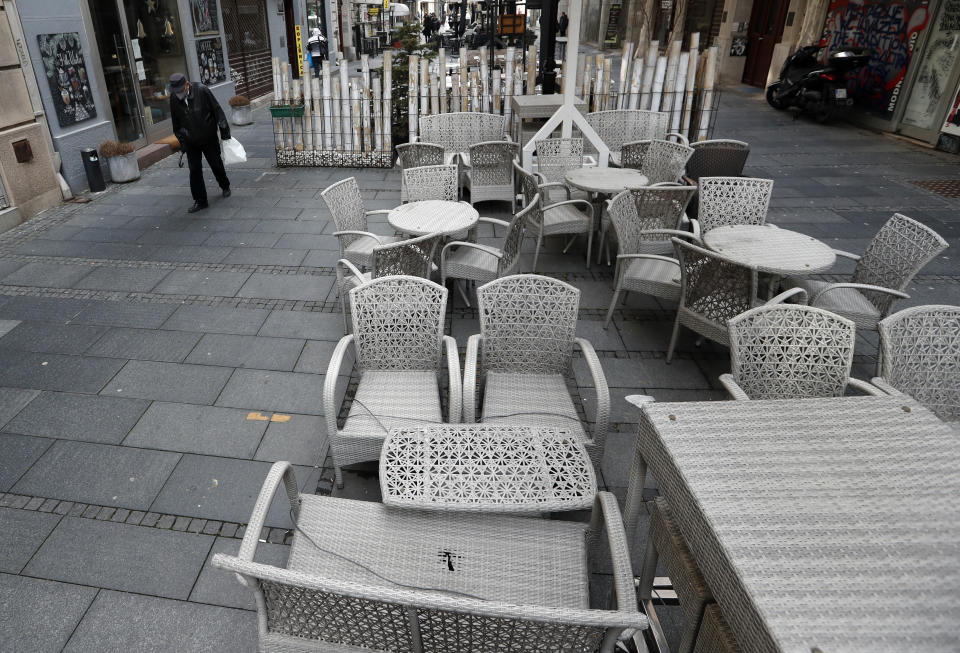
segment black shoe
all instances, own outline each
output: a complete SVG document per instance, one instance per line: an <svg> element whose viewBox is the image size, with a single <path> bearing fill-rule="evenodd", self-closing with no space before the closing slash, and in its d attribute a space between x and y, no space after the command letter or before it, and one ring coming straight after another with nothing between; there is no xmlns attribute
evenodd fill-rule
<svg viewBox="0 0 960 653"><path fill-rule="evenodd" d="M207 202L202 203L200 202L195 202L194 205L187 210L188 213L194 213L207 208L208 206Z"/></svg>
<svg viewBox="0 0 960 653"><path fill-rule="evenodd" d="M223 198L227 198L231 196L231 189L228 187L222 191L222 196Z"/></svg>

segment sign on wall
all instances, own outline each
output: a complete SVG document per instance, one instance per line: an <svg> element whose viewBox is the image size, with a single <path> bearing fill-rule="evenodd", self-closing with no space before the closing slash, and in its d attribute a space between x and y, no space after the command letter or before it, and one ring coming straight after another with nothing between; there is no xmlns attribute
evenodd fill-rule
<svg viewBox="0 0 960 653"><path fill-rule="evenodd" d="M221 39L219 38L203 39L195 41L199 67L201 83L209 86L226 81L226 70Z"/></svg>
<svg viewBox="0 0 960 653"><path fill-rule="evenodd" d="M958 89L951 107L946 119L941 129L942 132L956 136L960 136L960 89Z"/></svg>
<svg viewBox="0 0 960 653"><path fill-rule="evenodd" d="M617 45L619 38L619 28L622 5L618 0L615 0L609 8L608 23L605 32L603 41L605 45Z"/></svg>
<svg viewBox="0 0 960 653"><path fill-rule="evenodd" d="M216 0L189 0L194 28L194 36L207 36L219 33L219 25Z"/></svg>
<svg viewBox="0 0 960 653"><path fill-rule="evenodd" d="M96 110L91 91L80 39L77 32L71 33L41 34L37 36L40 51L59 124L64 127L95 117Z"/></svg>

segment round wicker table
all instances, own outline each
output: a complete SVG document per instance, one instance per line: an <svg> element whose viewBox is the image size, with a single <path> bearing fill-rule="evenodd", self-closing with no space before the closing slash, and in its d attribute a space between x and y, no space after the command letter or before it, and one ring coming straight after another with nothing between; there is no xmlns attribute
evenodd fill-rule
<svg viewBox="0 0 960 653"><path fill-rule="evenodd" d="M834 265L836 258L834 251L826 244L810 236L771 225L727 225L714 228L703 234L703 240L708 248L746 265L757 267L758 271L781 276L801 276L827 271Z"/></svg>
<svg viewBox="0 0 960 653"><path fill-rule="evenodd" d="M581 190L602 195L615 195L625 190L648 185L648 178L637 170L631 169L602 167L578 168L568 171L565 176L565 181L568 185Z"/></svg>
<svg viewBox="0 0 960 653"><path fill-rule="evenodd" d="M397 231L415 236L437 233L450 235L464 232L475 226L479 218L479 213L469 203L440 200L428 200L406 203L390 211L388 215L388 222Z"/></svg>

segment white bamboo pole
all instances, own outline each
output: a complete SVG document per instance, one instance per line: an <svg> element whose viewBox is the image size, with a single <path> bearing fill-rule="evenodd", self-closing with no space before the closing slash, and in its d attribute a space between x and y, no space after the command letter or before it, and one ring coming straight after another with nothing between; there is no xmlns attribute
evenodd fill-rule
<svg viewBox="0 0 960 653"><path fill-rule="evenodd" d="M656 111L660 111L661 101L663 90L664 80L667 64L667 57L662 55L657 58L656 66L651 93L650 110Z"/></svg>
<svg viewBox="0 0 960 653"><path fill-rule="evenodd" d="M419 55L410 55L409 59L408 76L408 118L409 142L413 143L417 140L418 130L418 115L417 98L419 59Z"/></svg>
<svg viewBox="0 0 960 653"><path fill-rule="evenodd" d="M392 99L392 52L388 50L383 53L383 124L382 128L383 138L383 151L389 153L392 149L392 120L393 116Z"/></svg>
<svg viewBox="0 0 960 653"><path fill-rule="evenodd" d="M492 110L494 114L501 114L502 91L501 84L501 73L499 69L494 69L490 72L491 86L491 90ZM508 119L504 124L509 124Z"/></svg>
<svg viewBox="0 0 960 653"><path fill-rule="evenodd" d="M313 119L312 102L312 88L309 64L306 57L304 57L301 74L302 88L304 104L304 117L302 122L302 126L304 139L304 148L307 150L313 150L313 128L312 123Z"/></svg>
<svg viewBox="0 0 960 653"><path fill-rule="evenodd" d="M361 54L361 62L362 88L366 88L369 89L371 85L370 72L369 55L365 54Z"/></svg>
<svg viewBox="0 0 960 653"><path fill-rule="evenodd" d="M707 51L707 60L705 66L705 74L703 86L704 100L700 108L700 113L699 128L696 141L698 141L706 139L709 127L710 117L710 113L712 108L718 61L718 46L712 46Z"/></svg>
<svg viewBox="0 0 960 653"><path fill-rule="evenodd" d="M290 94L290 84L288 72L289 66L288 62L284 61L280 63L280 72L283 104L288 105L291 103ZM282 144L285 149L294 147L294 140L292 132L292 119L283 118L281 121Z"/></svg>
<svg viewBox="0 0 960 653"><path fill-rule="evenodd" d="M429 88L430 98L431 114L436 114L440 113L439 90L439 74L429 74L429 78L430 90Z"/></svg>
<svg viewBox="0 0 960 653"><path fill-rule="evenodd" d="M588 112L597 110L596 102L591 103L591 90L593 87L595 81L593 75L593 59L589 56L585 58L584 65L583 85L582 89L583 97L586 103Z"/></svg>
<svg viewBox="0 0 960 653"><path fill-rule="evenodd" d="M313 149L318 151L323 149L321 138L322 124L323 115L322 110L322 102L320 90L320 79L314 76L311 80L311 92L313 104L313 118L311 128L313 135Z"/></svg>
<svg viewBox="0 0 960 653"><path fill-rule="evenodd" d="M489 112L489 89L488 85L489 79L489 71L487 58L488 46L480 46L480 62L479 79L480 87L479 91L480 105L480 111L485 112Z"/></svg>
<svg viewBox="0 0 960 653"><path fill-rule="evenodd" d="M419 81L420 107L421 116L430 114L429 97L429 61L425 58L421 58L420 61Z"/></svg>
<svg viewBox="0 0 960 653"><path fill-rule="evenodd" d="M480 99L479 95L480 91L479 72L473 69L470 74L470 82L471 100L470 111L480 111Z"/></svg>
<svg viewBox="0 0 960 653"><path fill-rule="evenodd" d="M365 152L370 152L373 148L372 142L374 129L371 123L371 104L373 96L371 86L365 83L361 89L360 102L360 117L363 139L363 148Z"/></svg>
<svg viewBox="0 0 960 653"><path fill-rule="evenodd" d="M627 97L630 86L630 77L633 52L633 43L629 42L623 45L617 92L618 92L616 109L626 109Z"/></svg>
<svg viewBox="0 0 960 653"><path fill-rule="evenodd" d="M448 111L447 104L447 80L446 57L446 50L443 48L439 48L438 55L439 94L439 112L444 113Z"/></svg>
<svg viewBox="0 0 960 653"><path fill-rule="evenodd" d="M351 132L352 134L350 97L350 88L348 67L345 62L341 64L339 71L340 75L341 103L341 121L340 130L342 134L344 150L353 148Z"/></svg>
<svg viewBox="0 0 960 653"><path fill-rule="evenodd" d="M360 89L361 84L360 80L354 79L351 85L350 99L351 111L351 129L353 140L353 151L358 153L363 149L364 135L364 130L362 120Z"/></svg>
<svg viewBox="0 0 960 653"><path fill-rule="evenodd" d="M638 109L640 98L640 94L644 72L644 59L638 56L634 61L630 83L629 94L629 100L627 105L628 109L633 110Z"/></svg>
<svg viewBox="0 0 960 653"><path fill-rule="evenodd" d="M341 98L340 81L339 77L332 77L332 84L331 102L332 106L331 116L333 141L334 148L337 150L343 150L343 136L340 129L342 125L340 116L341 112Z"/></svg>
<svg viewBox="0 0 960 653"><path fill-rule="evenodd" d="M273 96L274 104L280 104L282 97L282 91L280 71L280 60L276 57L272 57L272 64L273 86Z"/></svg>
<svg viewBox="0 0 960 653"><path fill-rule="evenodd" d="M574 95L578 97L585 97L584 90L583 91L586 79L587 79L585 74L586 58L585 54L579 53L577 57L577 61L575 74L576 76L574 90Z"/></svg>
<svg viewBox="0 0 960 653"><path fill-rule="evenodd" d="M384 141L383 124L381 87L379 81L375 79L372 88L372 108L373 116L372 120L373 140L373 150L378 151L384 151Z"/></svg>
<svg viewBox="0 0 960 653"><path fill-rule="evenodd" d="M663 89L663 96L661 104L661 110L670 113L672 110L674 102L674 94L676 86L676 79L682 42L680 41L675 41L670 44L668 53L667 64Z"/></svg>
<svg viewBox="0 0 960 653"><path fill-rule="evenodd" d="M331 75L331 69L329 60L324 60L321 67L322 79L323 119L324 141L325 150L333 150L333 126L331 121L332 115L331 98L332 98Z"/></svg>
<svg viewBox="0 0 960 653"><path fill-rule="evenodd" d="M653 40L650 44L646 55L644 76L642 82L641 90L640 109L645 110L651 110L651 96L653 84L656 74L656 70L658 65L659 45L659 41Z"/></svg>
<svg viewBox="0 0 960 653"><path fill-rule="evenodd" d="M507 48L505 56L504 81L504 109L505 123L509 126L511 122L512 112L511 97L513 90L513 70L515 55L515 48L511 46Z"/></svg>
<svg viewBox="0 0 960 653"><path fill-rule="evenodd" d="M465 47L460 47L459 63L460 67L459 111L464 112L469 110L469 89L467 50Z"/></svg>
<svg viewBox="0 0 960 653"><path fill-rule="evenodd" d="M684 107L681 125L681 131L685 136L689 137L691 117L695 95L695 88L697 65L699 53L699 33L692 33L691 38L688 60Z"/></svg>
<svg viewBox="0 0 960 653"><path fill-rule="evenodd" d="M536 50L534 44L528 47L527 62L527 82L526 95L535 95L536 77L536 67L537 63L536 58Z"/></svg>
<svg viewBox="0 0 960 653"><path fill-rule="evenodd" d="M678 132L681 128L686 85L690 54L685 52L680 55L676 80L675 93L675 100L673 104L672 113L669 132Z"/></svg>
<svg viewBox="0 0 960 653"><path fill-rule="evenodd" d="M609 58L604 58L603 63L604 84L603 88L604 96L603 105L604 109L610 109L615 108L613 93L612 60Z"/></svg>

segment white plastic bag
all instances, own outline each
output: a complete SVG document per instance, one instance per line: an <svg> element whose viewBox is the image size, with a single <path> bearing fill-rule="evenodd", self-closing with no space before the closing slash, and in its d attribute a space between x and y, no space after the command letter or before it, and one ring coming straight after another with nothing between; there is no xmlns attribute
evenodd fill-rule
<svg viewBox="0 0 960 653"><path fill-rule="evenodd" d="M236 138L232 138L222 141L223 159L223 164L228 165L245 162L247 159L244 147Z"/></svg>

